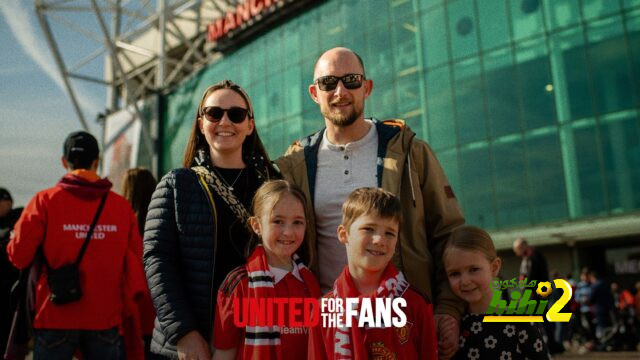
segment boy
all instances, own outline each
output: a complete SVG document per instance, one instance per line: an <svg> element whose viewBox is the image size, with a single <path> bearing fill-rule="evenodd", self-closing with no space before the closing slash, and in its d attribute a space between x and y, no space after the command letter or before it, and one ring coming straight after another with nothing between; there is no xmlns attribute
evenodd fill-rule
<svg viewBox="0 0 640 360"><path fill-rule="evenodd" d="M437 359L436 335L432 307L419 293L411 288L402 273L398 272L391 262L397 244L401 212L400 202L392 193L378 188L360 188L351 193L343 205L342 212L342 223L337 229L339 241L346 245L348 264L334 283L333 289L324 298L359 298L361 311L365 300L375 304L377 298L387 298L392 299L403 298L406 302L406 307L400 309L406 314L406 324L400 328L388 324L378 327L358 327L358 318L353 318L352 327L324 327L320 326L312 328L309 340L309 358L320 359L364 359L368 358L401 359ZM395 312L392 316L398 316Z"/></svg>

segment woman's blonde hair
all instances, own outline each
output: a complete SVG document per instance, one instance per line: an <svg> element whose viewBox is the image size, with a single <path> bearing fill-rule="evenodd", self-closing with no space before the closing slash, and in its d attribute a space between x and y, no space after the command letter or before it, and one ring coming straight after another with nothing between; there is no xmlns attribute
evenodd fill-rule
<svg viewBox="0 0 640 360"><path fill-rule="evenodd" d="M297 199L301 204L304 210L304 215L305 219L309 219L310 211L307 199L302 190L296 185L285 180L271 180L264 183L257 191L252 201L252 218L257 219L264 215L269 215L272 210L279 201L287 194L291 195ZM305 227L305 235L302 244L296 252L302 259L307 266L311 266L313 259L307 242L311 230L307 223ZM261 243L260 237L250 227L250 231L252 235L247 245L247 257L251 254L257 245Z"/></svg>

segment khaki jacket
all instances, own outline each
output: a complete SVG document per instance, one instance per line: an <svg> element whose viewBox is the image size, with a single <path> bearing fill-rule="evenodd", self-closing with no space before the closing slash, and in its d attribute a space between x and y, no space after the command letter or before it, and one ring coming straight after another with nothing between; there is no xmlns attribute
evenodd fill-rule
<svg viewBox="0 0 640 360"><path fill-rule="evenodd" d="M433 152L425 142L415 138L415 134L400 120L390 120L382 122L373 119L379 137L377 168L378 185L384 189L398 195L403 206L402 221L398 244L392 262L415 288L434 303L436 314L449 314L459 319L464 310L464 302L454 295L450 287L442 266L442 255L445 243L453 229L464 224L464 219L457 200L443 171ZM283 156L276 161L284 178L300 186L305 193L310 204L313 204L318 148L325 129L293 143ZM317 251L315 232L311 231L308 238L313 260ZM307 222L310 229L315 229L315 219L311 213ZM317 273L317 264L312 264L311 269Z"/></svg>

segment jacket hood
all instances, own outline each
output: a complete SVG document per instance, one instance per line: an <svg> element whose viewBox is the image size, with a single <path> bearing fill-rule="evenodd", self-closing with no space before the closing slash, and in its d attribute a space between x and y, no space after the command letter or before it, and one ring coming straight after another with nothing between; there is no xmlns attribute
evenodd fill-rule
<svg viewBox="0 0 640 360"><path fill-rule="evenodd" d="M103 194L111 189L112 183L106 178L95 181L90 181L80 176L74 174L68 173L56 184L63 189L68 191L80 198L88 200L92 200L101 197Z"/></svg>

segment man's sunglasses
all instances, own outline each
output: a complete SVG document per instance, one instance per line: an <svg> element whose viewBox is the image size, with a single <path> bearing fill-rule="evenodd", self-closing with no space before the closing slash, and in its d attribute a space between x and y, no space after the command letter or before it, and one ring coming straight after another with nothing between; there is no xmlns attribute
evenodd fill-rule
<svg viewBox="0 0 640 360"><path fill-rule="evenodd" d="M240 107L231 107L227 109L222 108L217 106L210 106L202 109L202 114L205 118L207 120L211 122L220 122L226 111L228 117L231 122L238 124L244 121L248 114L248 109Z"/></svg>
<svg viewBox="0 0 640 360"><path fill-rule="evenodd" d="M319 77L313 82L318 85L319 89L323 91L330 91L334 90L337 86L339 81L343 81L342 82L345 88L350 89L357 89L361 87L364 79L364 75L360 74L346 74L345 76L339 77L331 75Z"/></svg>

